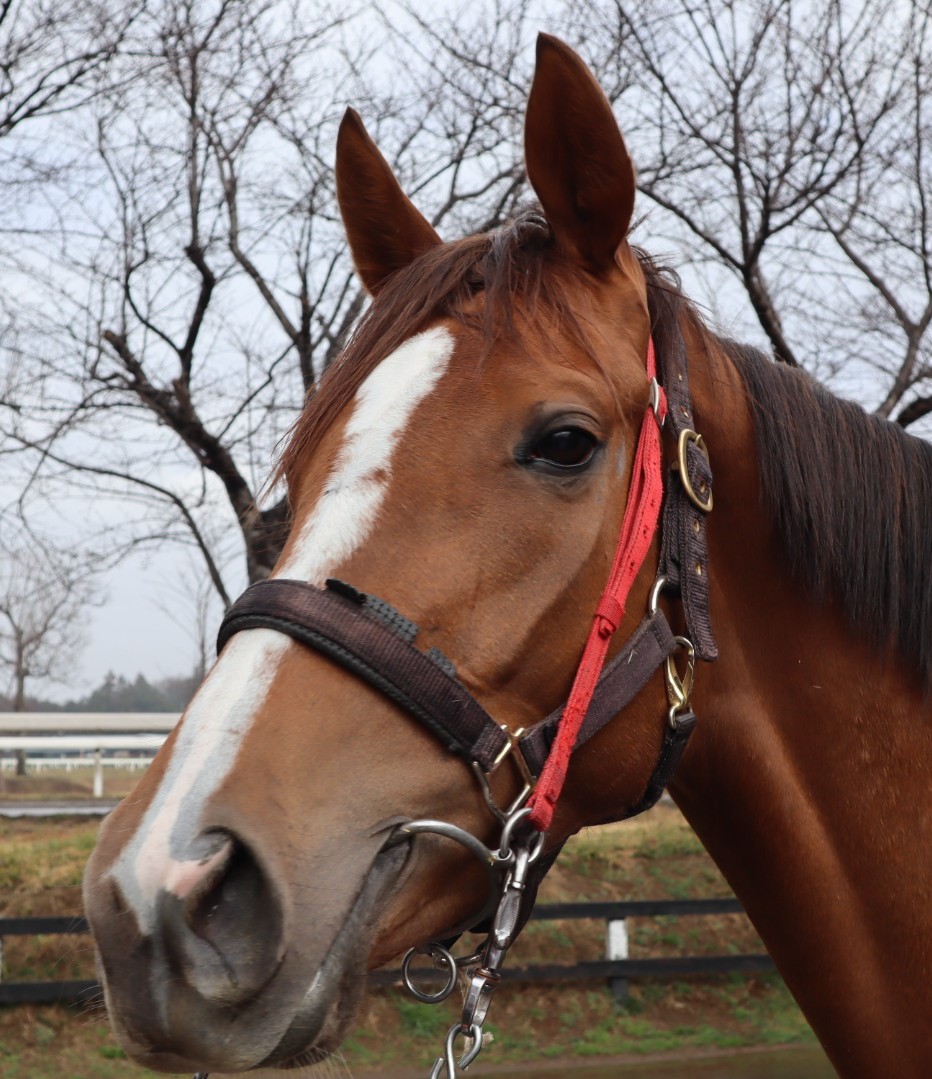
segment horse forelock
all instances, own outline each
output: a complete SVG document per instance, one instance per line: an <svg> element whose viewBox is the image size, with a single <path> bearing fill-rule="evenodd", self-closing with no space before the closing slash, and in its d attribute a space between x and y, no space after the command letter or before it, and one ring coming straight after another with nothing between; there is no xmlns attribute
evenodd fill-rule
<svg viewBox="0 0 932 1079"><path fill-rule="evenodd" d="M339 358L326 371L292 430L273 479L291 482L300 475L323 434L346 409L362 383L381 362L407 340L441 318L449 318L481 334L485 347L479 354L485 359L495 344L506 337L520 348L523 343L514 323L517 308L530 315L545 309L568 333L573 342L600 368L600 363L585 321L573 302L569 282L575 272L556 251L550 229L539 208L533 205L500 228L434 247L388 279L364 315ZM482 304L474 302L481 293Z"/></svg>

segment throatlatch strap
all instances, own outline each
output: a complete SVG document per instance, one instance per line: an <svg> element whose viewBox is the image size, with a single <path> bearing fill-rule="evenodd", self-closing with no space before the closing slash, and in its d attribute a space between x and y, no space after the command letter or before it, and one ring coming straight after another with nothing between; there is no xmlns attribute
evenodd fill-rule
<svg viewBox="0 0 932 1079"><path fill-rule="evenodd" d="M663 494L660 423L662 419L648 406L642 422L621 533L608 583L598 606L569 697L551 750L529 804L531 811L529 822L540 831L546 831L550 826L555 806L563 787L570 759L606 658L611 639L622 619L630 589L646 558L658 526ZM649 338L647 353L647 379L652 382L656 377L656 362L653 340Z"/></svg>
<svg viewBox="0 0 932 1079"><path fill-rule="evenodd" d="M697 657L705 661L714 661L719 656L711 624L709 604L709 573L706 528L706 514L696 507L687 496L677 467L668 470L668 479L663 518L661 558L659 572L680 593L688 636L693 643ZM670 333L666 328L672 320L652 316L658 331L663 370L663 380L668 401L667 425L677 443L683 431L692 430L695 422L690 398L686 345L681 332ZM711 500L712 474L708 455L692 439L685 442L685 462L689 480L694 492L707 491Z"/></svg>
<svg viewBox="0 0 932 1079"><path fill-rule="evenodd" d="M681 712L677 717L676 726L667 725L658 762L650 778L644 794L640 800L628 809L620 819L627 819L638 815L653 807L660 798L672 778L696 725L697 719L694 712Z"/></svg>

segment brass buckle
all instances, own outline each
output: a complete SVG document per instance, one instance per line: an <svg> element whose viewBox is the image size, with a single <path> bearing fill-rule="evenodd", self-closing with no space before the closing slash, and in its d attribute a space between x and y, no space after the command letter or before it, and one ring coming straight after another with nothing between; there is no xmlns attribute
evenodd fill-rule
<svg viewBox="0 0 932 1079"><path fill-rule="evenodd" d="M535 783L519 747L520 738L524 735L526 728L521 728L513 732L505 724L500 724L500 728L506 736L507 742L492 763L488 774L492 774L513 752L515 756L515 762L524 781L532 785Z"/></svg>
<svg viewBox="0 0 932 1079"><path fill-rule="evenodd" d="M713 507L713 497L711 489L708 489L708 498L704 503L694 489L688 474L687 463L687 449L690 442L694 443L704 454L709 461L709 452L702 436L688 428L680 432L677 448L677 454L680 479L684 489L691 502L701 511L705 513L711 512Z"/></svg>
<svg viewBox="0 0 932 1079"><path fill-rule="evenodd" d="M487 771L476 761L471 762L472 768L479 781L485 801L494 815L501 820L506 820L522 806L533 791L537 781L531 772L521 751L519 743L526 730L522 728L512 732L504 723L499 725L506 737L507 741ZM510 755L513 759L523 783L522 789L507 809L503 811L496 804L488 779Z"/></svg>

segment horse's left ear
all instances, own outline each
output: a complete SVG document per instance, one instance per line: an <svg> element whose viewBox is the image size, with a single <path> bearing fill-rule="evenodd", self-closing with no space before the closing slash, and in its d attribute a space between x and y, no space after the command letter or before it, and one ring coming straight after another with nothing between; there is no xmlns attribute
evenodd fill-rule
<svg viewBox="0 0 932 1079"><path fill-rule="evenodd" d="M596 273L607 270L613 263L617 249L625 239L633 211L636 182L634 169L608 100L584 62L572 49L556 38L541 33L537 43L537 64L527 107L525 135L525 152L528 177L538 196L559 248L570 258Z"/></svg>
<svg viewBox="0 0 932 1079"><path fill-rule="evenodd" d="M403 192L391 168L367 132L358 114L347 108L339 129L335 167L337 196L353 260L367 290L374 296L392 273L406 266L419 255L442 242L435 230Z"/></svg>

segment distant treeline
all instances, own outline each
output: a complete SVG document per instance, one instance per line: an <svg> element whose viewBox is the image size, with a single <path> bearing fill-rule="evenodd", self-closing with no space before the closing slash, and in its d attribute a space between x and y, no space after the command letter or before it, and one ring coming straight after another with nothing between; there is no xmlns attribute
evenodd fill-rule
<svg viewBox="0 0 932 1079"><path fill-rule="evenodd" d="M109 672L100 685L84 697L61 703L30 697L26 698L25 712L181 712L187 704L200 681L196 674L166 678L151 683L140 673L134 680ZM12 699L0 694L0 711L12 711Z"/></svg>

